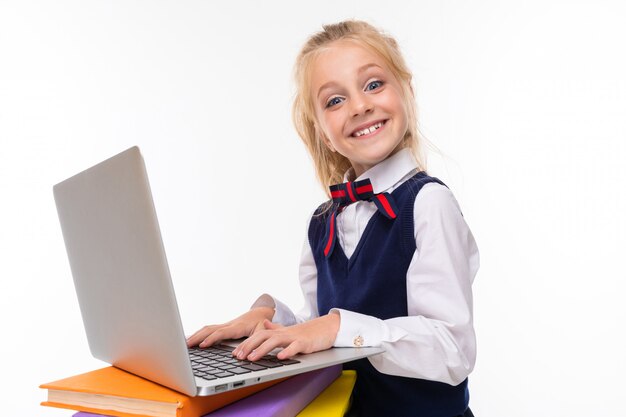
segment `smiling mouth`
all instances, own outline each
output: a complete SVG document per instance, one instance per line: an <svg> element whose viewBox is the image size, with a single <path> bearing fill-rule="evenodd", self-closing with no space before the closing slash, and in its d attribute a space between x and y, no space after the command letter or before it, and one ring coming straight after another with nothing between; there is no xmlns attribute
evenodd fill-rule
<svg viewBox="0 0 626 417"><path fill-rule="evenodd" d="M351 136L356 137L360 137L366 135L368 135L376 131L386 124L386 120L384 120L376 123L368 127L354 132Z"/></svg>

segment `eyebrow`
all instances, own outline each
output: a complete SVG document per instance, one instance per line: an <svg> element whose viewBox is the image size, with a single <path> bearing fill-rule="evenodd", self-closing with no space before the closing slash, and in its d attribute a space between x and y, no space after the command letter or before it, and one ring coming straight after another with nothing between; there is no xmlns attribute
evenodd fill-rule
<svg viewBox="0 0 626 417"><path fill-rule="evenodd" d="M321 86L318 91L317 97L319 98L320 95L323 90L333 86L337 86L337 83L333 81L329 81ZM374 63L370 63L364 65L359 68L358 68L357 72L360 74L372 67L377 67L382 69L383 68Z"/></svg>

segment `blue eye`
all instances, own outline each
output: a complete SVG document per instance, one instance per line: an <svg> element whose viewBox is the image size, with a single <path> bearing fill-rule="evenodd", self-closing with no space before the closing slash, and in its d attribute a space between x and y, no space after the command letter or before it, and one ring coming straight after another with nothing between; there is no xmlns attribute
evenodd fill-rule
<svg viewBox="0 0 626 417"><path fill-rule="evenodd" d="M335 105L340 103L341 99L338 97L334 97L328 101L326 105L327 108Z"/></svg>
<svg viewBox="0 0 626 417"><path fill-rule="evenodd" d="M381 87L383 84L383 82L381 81L373 81L367 85L366 90L366 91L370 91Z"/></svg>

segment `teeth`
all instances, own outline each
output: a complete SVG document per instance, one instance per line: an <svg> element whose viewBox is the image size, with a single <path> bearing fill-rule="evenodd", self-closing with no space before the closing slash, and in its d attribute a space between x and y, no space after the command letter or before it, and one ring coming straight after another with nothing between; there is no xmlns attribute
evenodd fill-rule
<svg viewBox="0 0 626 417"><path fill-rule="evenodd" d="M369 127L354 133L354 136L357 137L367 134L371 133L380 128L384 124L381 122L379 122Z"/></svg>

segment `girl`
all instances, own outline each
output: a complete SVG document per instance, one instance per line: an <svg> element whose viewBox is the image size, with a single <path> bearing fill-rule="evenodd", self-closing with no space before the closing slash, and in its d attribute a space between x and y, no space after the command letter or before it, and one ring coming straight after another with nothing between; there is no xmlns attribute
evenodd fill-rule
<svg viewBox="0 0 626 417"><path fill-rule="evenodd" d="M362 21L347 21L325 26L307 41L296 60L295 71L297 91L293 107L294 124L312 157L321 184L329 189L330 200L319 207L310 219L300 265L300 282L306 303L298 315L279 301L264 293L246 313L226 324L206 326L188 338L188 345L206 347L222 340L249 337L232 352L239 359L256 360L280 346L279 359L335 347L358 346L384 346L384 354L346 364L345 368L358 370L350 416L435 416L439 417L470 416L467 377L475 363L475 337L473 328L471 285L479 265L478 249L451 191L441 182L425 173L410 74L395 40Z"/></svg>

